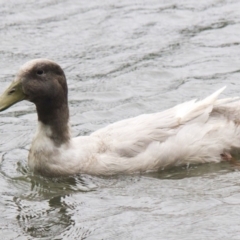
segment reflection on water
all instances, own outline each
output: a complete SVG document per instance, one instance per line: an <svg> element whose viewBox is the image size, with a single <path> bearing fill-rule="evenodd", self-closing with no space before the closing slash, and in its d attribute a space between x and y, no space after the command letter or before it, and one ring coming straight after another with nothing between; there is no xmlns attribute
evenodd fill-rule
<svg viewBox="0 0 240 240"><path fill-rule="evenodd" d="M26 193L14 198L18 213L17 218L19 226L27 233L33 237L43 237L56 236L63 232L68 232L75 224L75 222L68 210L69 209L73 210L77 207L70 202L66 201L66 197L76 192L84 192L94 190L93 186L88 187L88 180L84 180L79 177L73 177L65 179L54 179L50 180L42 179L35 177L28 178L31 185L31 190ZM81 234L85 234L85 232L81 233Z"/></svg>
<svg viewBox="0 0 240 240"><path fill-rule="evenodd" d="M53 59L64 68L68 80L72 130L74 135L88 135L93 131L115 121L143 113L159 111L191 98L201 98L225 85L229 86L222 96L238 96L238 86L240 59L240 30L239 2L235 0L230 2L213 0L209 1L176 0L166 1L153 0L142 2L129 1L113 2L108 0L100 1L85 1L67 0L61 1L45 0L40 2L32 1L0 1L0 57L0 84L2 91L12 79L19 66L30 59L41 57ZM157 173L149 173L141 175L102 177L84 175L65 178L49 179L34 175L29 170L27 166L28 149L36 127L37 117L32 103L22 102L2 113L0 117L0 155L1 159L0 172L0 209L1 213L0 226L0 235L5 239L98 239L239 239L239 208L240 176L238 167L223 163L181 167L166 169Z"/></svg>

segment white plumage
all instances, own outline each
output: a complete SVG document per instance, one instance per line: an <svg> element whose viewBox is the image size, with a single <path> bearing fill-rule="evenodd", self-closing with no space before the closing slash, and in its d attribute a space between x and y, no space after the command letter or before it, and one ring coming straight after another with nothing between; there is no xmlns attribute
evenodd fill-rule
<svg viewBox="0 0 240 240"><path fill-rule="evenodd" d="M67 86L65 74L59 65L47 59L36 59L28 62L20 68L15 80L3 94L0 98L0 112L23 99L33 102L36 106L39 121L38 130L30 149L28 162L31 169L35 172L50 176L58 176L82 173L106 175L152 171L156 171L171 166L176 166L209 162L217 162L230 159L232 152L240 149L240 98L233 98L217 99L225 87L217 91L208 97L200 101L193 100L178 105L162 112L151 114L147 114L117 122L95 132L88 136L83 136L75 138L70 137L69 126L69 113L67 99Z"/></svg>
<svg viewBox="0 0 240 240"><path fill-rule="evenodd" d="M82 173L108 175L124 173L130 173L150 171L155 171L170 166L178 166L186 164L193 164L211 162L220 162L222 159L221 154L225 152L230 152L234 149L240 149L240 132L239 123L240 117L239 113L240 103L239 98L217 99L224 87L201 101L192 101L186 102L159 113L141 115L136 117L120 121L110 125L95 132L88 136L83 136L71 139L70 143L62 146L58 148L44 140L43 142L46 146L41 147L45 149L44 154L41 150L41 155L36 159L30 157L30 166L39 163L45 168L62 175L68 174ZM41 124L37 139L33 144L32 151L35 152L35 142L39 143L48 130Z"/></svg>

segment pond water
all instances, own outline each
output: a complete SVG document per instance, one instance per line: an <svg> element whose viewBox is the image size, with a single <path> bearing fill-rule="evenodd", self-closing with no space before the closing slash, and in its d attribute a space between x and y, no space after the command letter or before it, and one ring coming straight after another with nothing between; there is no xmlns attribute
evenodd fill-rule
<svg viewBox="0 0 240 240"><path fill-rule="evenodd" d="M165 1L161 0L135 1L131 0L111 1L44 0L40 1L28 0L8 1L0 0L0 87L1 93L12 79L20 66L28 60L41 57L53 59L64 68L69 83L69 96L72 130L74 136L86 135L115 121L145 113L160 111L181 102L195 98L202 98L223 86L228 86L222 96L239 96L240 58L240 2L236 0L229 1L219 0L175 0ZM10 240L41 239L163 239L173 240L178 239L240 239L240 171L227 163L212 164L175 168L152 174L108 177L96 177L85 175L66 178L50 179L31 174L27 167L27 159L28 151L37 123L35 108L31 103L22 102L0 114L0 152L1 156L0 175L0 239Z"/></svg>

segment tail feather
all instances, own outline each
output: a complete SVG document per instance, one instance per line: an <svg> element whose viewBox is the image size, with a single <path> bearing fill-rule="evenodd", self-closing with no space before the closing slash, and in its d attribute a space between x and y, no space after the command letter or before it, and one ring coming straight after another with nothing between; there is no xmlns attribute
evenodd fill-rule
<svg viewBox="0 0 240 240"><path fill-rule="evenodd" d="M180 119L180 122L186 122L196 118L202 115L206 116L204 118L208 117L211 112L216 101L219 95L223 92L226 87L224 85L224 87L218 90L209 96L202 100L195 102L195 100L190 101L183 104L181 104L177 106L176 117Z"/></svg>

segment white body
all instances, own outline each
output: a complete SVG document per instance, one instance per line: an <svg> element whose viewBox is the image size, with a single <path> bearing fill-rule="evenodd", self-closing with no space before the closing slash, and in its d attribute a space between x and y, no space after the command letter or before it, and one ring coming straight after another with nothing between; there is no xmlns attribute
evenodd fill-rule
<svg viewBox="0 0 240 240"><path fill-rule="evenodd" d="M180 104L172 108L159 113L147 114L117 122L95 132L89 136L83 136L71 139L69 143L56 147L49 137L52 131L49 127L39 123L38 131L32 145L29 155L29 165L31 169L36 170L47 175L65 175L81 173L107 175L151 171L156 171L165 167L210 162L221 162L221 153L230 152L236 149L240 149L240 100L237 98L232 98L217 100L218 96L224 89L224 87L210 96L198 102L194 100Z"/></svg>

